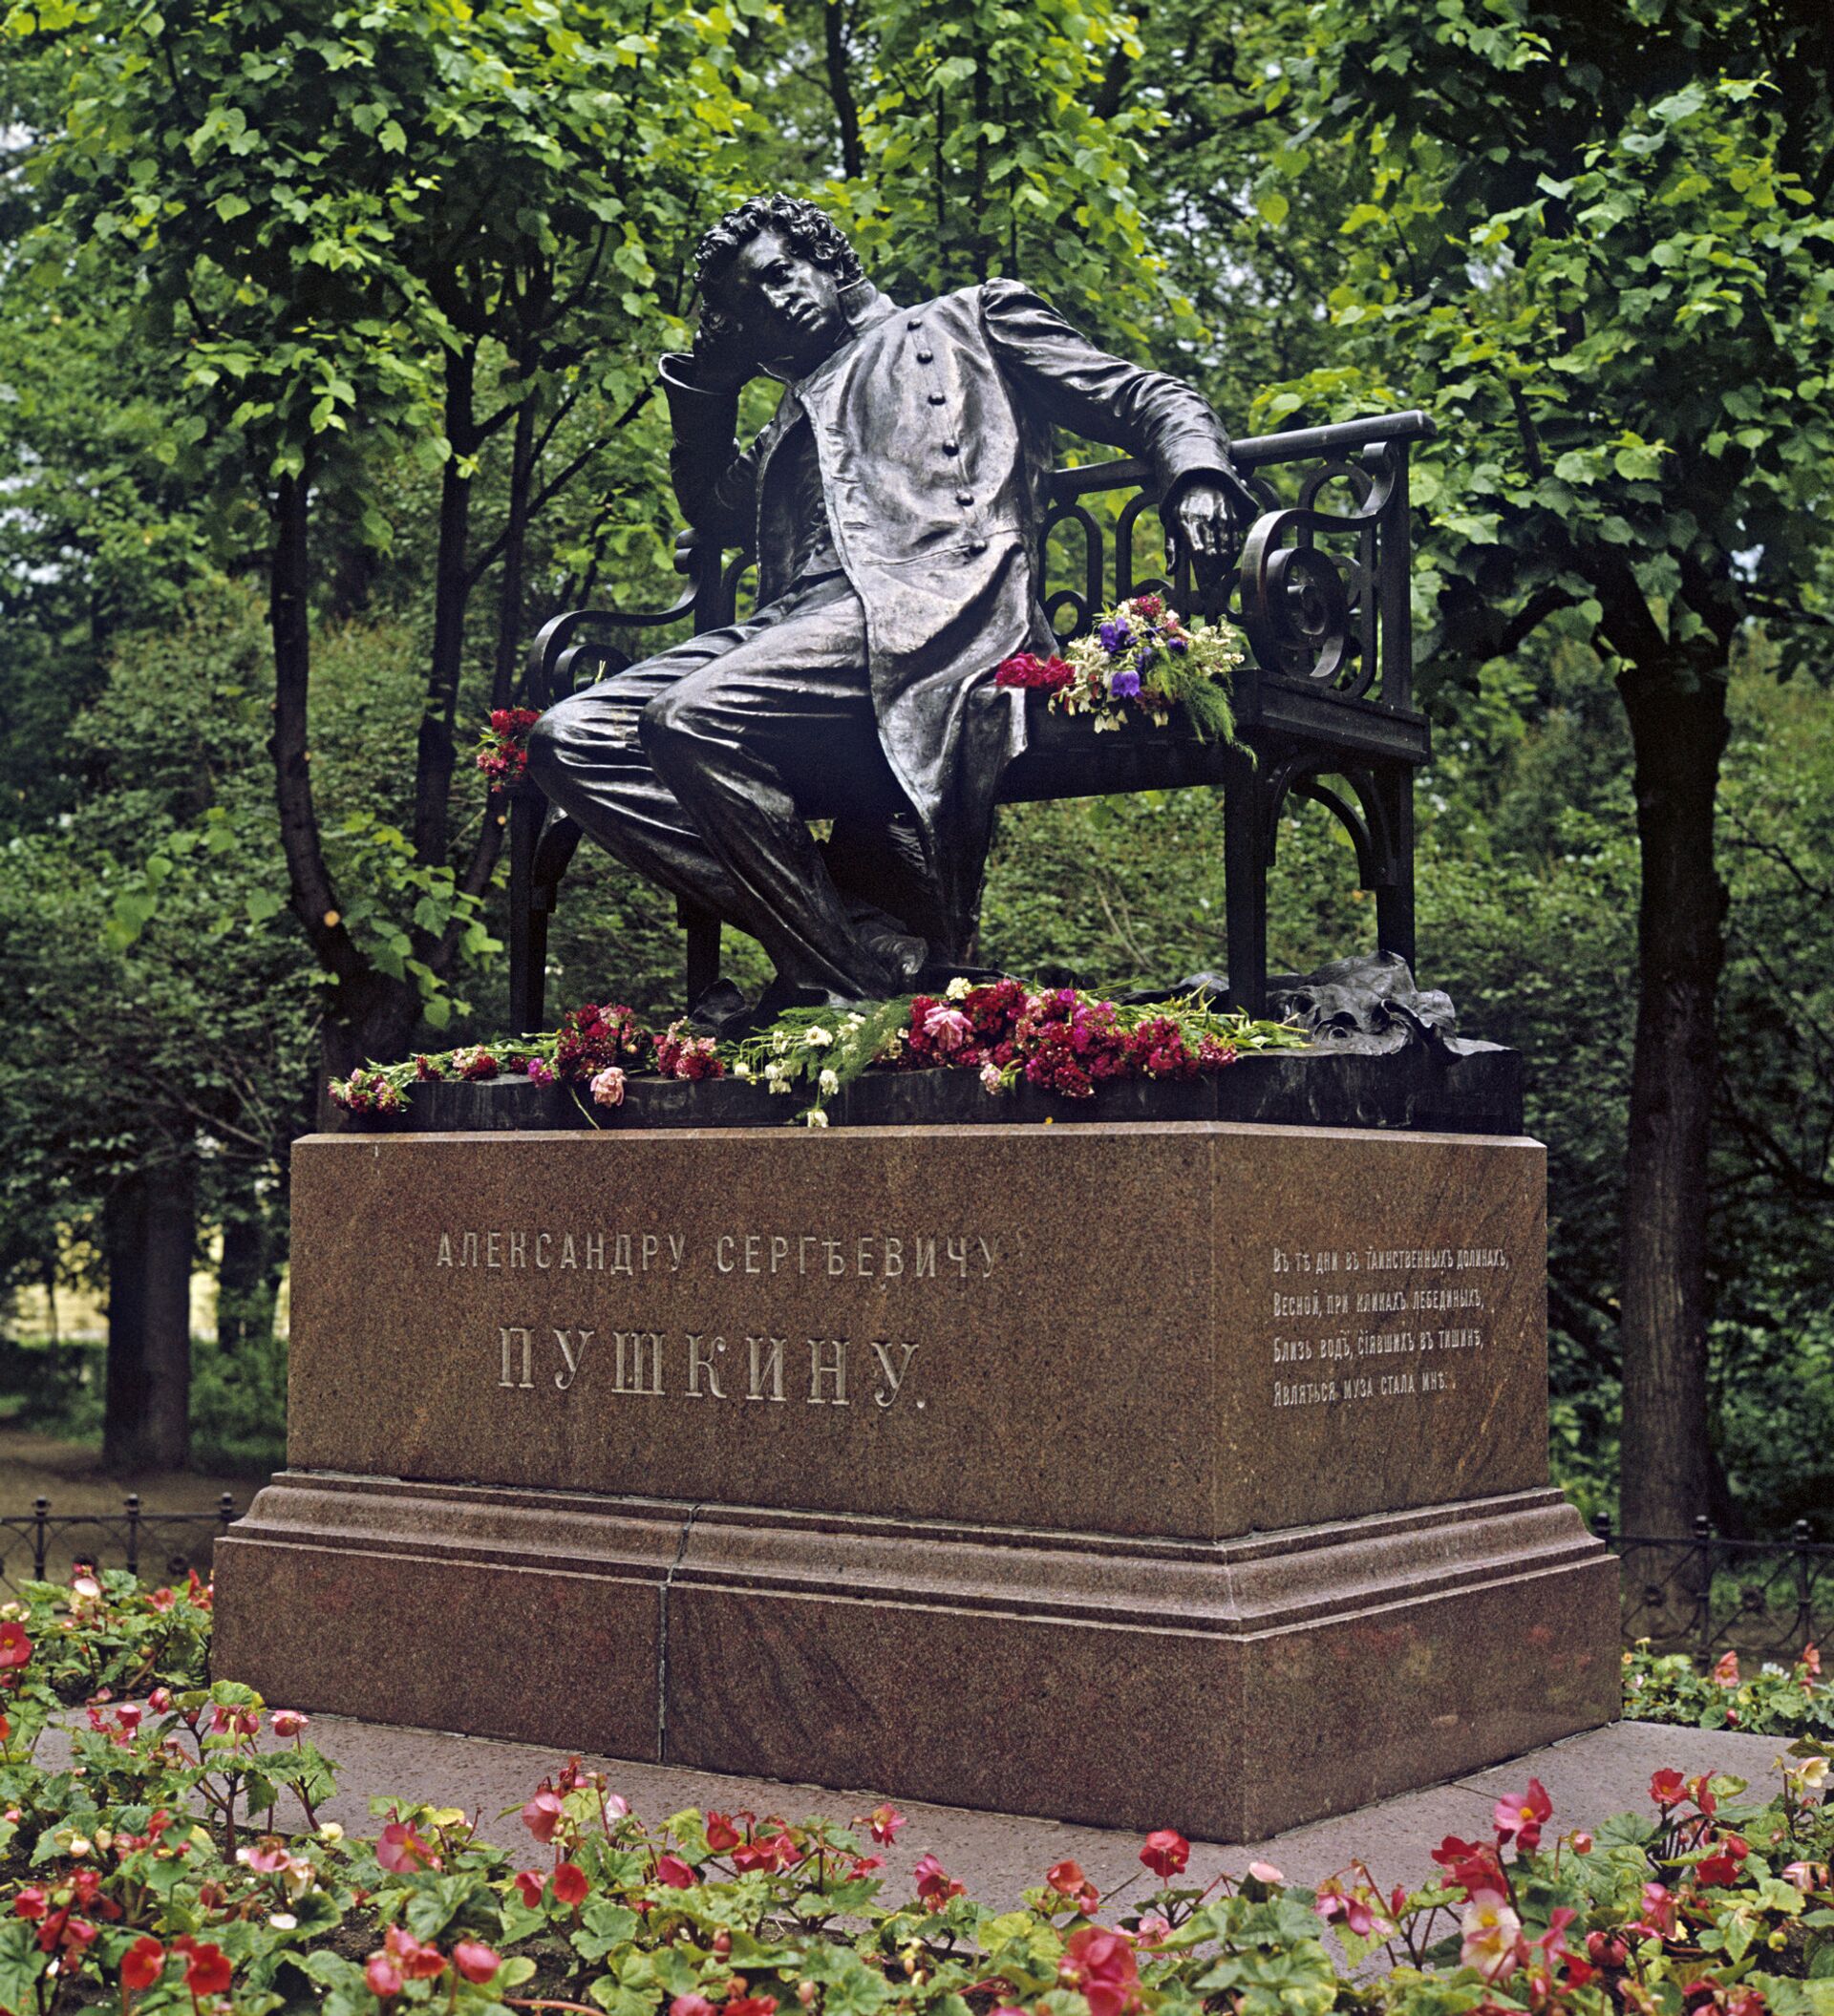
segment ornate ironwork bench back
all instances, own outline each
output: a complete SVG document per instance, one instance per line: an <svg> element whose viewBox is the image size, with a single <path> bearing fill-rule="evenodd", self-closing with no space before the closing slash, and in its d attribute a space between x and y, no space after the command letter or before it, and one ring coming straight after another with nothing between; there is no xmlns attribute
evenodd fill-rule
<svg viewBox="0 0 1834 2016"><path fill-rule="evenodd" d="M1105 604L1157 589L1184 614L1232 615L1248 636L1251 656L1234 677L1240 749L1202 741L1184 724L1096 735L1087 721L1047 713L1033 695L1032 746L1009 768L1000 796L1008 802L1205 784L1225 793L1226 966L1233 1005L1258 1015L1267 1004L1267 881L1282 808L1290 796L1322 803L1351 833L1363 886L1376 895L1378 947L1414 962L1413 776L1430 752L1426 722L1412 703L1408 445L1434 434L1431 418L1416 411L1238 440L1231 456L1265 506L1220 568L1201 570L1158 529L1141 542L1140 520L1159 502L1146 463L1120 458L1055 471L1040 540L1047 613L1062 641L1077 636ZM683 592L663 610L571 610L548 621L530 648L527 703L540 708L630 663L639 634L678 627L700 631L732 622L750 556L716 553L691 531L676 541ZM519 1031L542 1026L546 926L580 831L524 780L511 796L511 1008ZM716 976L719 947L717 920L683 907L690 1000ZM1128 492L1109 526L1091 499Z"/></svg>

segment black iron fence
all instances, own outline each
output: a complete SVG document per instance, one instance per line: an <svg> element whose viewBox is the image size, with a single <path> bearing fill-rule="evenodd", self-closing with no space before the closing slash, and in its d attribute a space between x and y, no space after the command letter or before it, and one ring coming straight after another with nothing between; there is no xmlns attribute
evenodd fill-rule
<svg viewBox="0 0 1834 2016"><path fill-rule="evenodd" d="M14 1594L26 1581L63 1580L77 1566L124 1568L156 1584L183 1580L190 1568L208 1578L213 1541L239 1516L232 1493L224 1493L213 1512L148 1512L137 1495L127 1495L120 1514L56 1514L47 1496L36 1497L29 1515L0 1517L0 1590Z"/></svg>
<svg viewBox="0 0 1834 2016"><path fill-rule="evenodd" d="M1787 1540L1735 1539L1717 1534L1703 1516L1687 1538L1636 1536L1615 1532L1608 1516L1600 1515L1593 1522L1598 1537L1619 1556L1624 1640L1628 1645L1648 1638L1659 1651L1688 1651L1704 1663L1733 1650L1745 1659L1791 1663L1834 1633L1834 1543L1815 1541L1809 1522L1799 1519Z"/></svg>

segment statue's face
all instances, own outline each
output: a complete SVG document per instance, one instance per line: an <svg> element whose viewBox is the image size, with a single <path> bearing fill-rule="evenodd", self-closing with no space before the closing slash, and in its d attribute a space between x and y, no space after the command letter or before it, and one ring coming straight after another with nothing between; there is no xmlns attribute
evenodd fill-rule
<svg viewBox="0 0 1834 2016"><path fill-rule="evenodd" d="M763 365L789 377L800 376L830 352L844 334L845 325L835 276L793 247L780 233L767 228L743 244L720 285L724 307L742 325Z"/></svg>

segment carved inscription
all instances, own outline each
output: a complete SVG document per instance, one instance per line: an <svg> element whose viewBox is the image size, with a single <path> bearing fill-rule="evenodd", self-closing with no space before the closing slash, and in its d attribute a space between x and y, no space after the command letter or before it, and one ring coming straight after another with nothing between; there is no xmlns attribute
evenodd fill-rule
<svg viewBox="0 0 1834 2016"><path fill-rule="evenodd" d="M486 1227L445 1230L437 1234L431 1261L438 1268L641 1276L653 1273L706 1278L734 1275L868 1280L884 1284L938 1280L986 1280L995 1272L1000 1258L997 1242L969 1232L943 1230L885 1231L843 1237L784 1229L736 1230L692 1239L686 1234L580 1228Z"/></svg>
<svg viewBox="0 0 1834 2016"><path fill-rule="evenodd" d="M1271 1385L1273 1408L1343 1407L1368 1403L1412 1404L1457 1390L1461 1368L1486 1348L1486 1316L1495 1309L1499 1283L1512 1265L1504 1249L1488 1247L1399 1247L1289 1248L1273 1244L1269 1249Z"/></svg>
<svg viewBox="0 0 1834 2016"><path fill-rule="evenodd" d="M527 1325L498 1325L492 1362L498 1389L519 1391L592 1391L612 1396L665 1397L846 1408L856 1404L887 1411L902 1399L919 1343L885 1339L808 1338L794 1348L784 1337L754 1334L731 1342L722 1335ZM921 1412L927 1404L919 1397L912 1404Z"/></svg>

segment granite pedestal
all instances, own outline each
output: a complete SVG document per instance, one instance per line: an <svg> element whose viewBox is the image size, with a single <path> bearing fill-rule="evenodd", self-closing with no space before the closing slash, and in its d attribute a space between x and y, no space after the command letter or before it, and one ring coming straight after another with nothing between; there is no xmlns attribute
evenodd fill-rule
<svg viewBox="0 0 1834 2016"><path fill-rule="evenodd" d="M898 1796L1241 1840L1453 1775L1610 1719L1618 1697L1615 1569L1546 1476L1544 1151L1525 1138L1196 1121L1045 1126L744 1129L313 1136L295 1151L289 1465L217 1548L217 1670L290 1705L774 1778L882 1788Z"/></svg>

